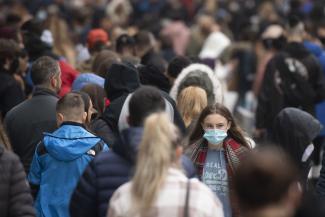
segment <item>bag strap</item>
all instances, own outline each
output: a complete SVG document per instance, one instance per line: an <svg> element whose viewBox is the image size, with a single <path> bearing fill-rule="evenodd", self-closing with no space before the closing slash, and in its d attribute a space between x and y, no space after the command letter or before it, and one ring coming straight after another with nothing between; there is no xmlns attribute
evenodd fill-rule
<svg viewBox="0 0 325 217"><path fill-rule="evenodd" d="M189 207L190 191L190 180L189 178L187 182L186 195L185 202L184 213L184 217L189 217Z"/></svg>

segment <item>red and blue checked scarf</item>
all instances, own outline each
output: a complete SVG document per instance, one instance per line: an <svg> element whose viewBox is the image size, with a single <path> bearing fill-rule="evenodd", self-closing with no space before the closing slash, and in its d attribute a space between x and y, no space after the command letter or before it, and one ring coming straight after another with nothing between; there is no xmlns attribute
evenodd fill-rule
<svg viewBox="0 0 325 217"><path fill-rule="evenodd" d="M241 215L235 198L233 189L232 184L233 176L237 167L246 154L249 150L249 148L242 145L233 139L231 138L226 138L223 143L223 148L225 152L226 161L229 180L229 186L230 198L232 206L233 213L233 217L237 217ZM187 152L188 156L190 157L196 168L200 181L203 174L203 170L207 155L208 150L208 146L206 140L199 140L198 142L190 146Z"/></svg>

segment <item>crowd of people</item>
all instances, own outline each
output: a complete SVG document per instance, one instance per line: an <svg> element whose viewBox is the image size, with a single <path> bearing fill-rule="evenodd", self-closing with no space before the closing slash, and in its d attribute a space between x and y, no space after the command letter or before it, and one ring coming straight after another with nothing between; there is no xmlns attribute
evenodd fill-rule
<svg viewBox="0 0 325 217"><path fill-rule="evenodd" d="M325 105L325 2L321 0L70 0L1 0L0 8L0 216L9 217L130 217L176 216L233 217L325 217Z"/></svg>

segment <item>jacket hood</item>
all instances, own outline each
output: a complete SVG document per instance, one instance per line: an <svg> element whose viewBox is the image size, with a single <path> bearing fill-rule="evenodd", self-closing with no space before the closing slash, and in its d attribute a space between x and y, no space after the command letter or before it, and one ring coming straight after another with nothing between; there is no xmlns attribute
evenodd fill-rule
<svg viewBox="0 0 325 217"><path fill-rule="evenodd" d="M105 91L109 100L112 101L116 99L125 94L128 94L133 92L140 86L140 82L138 73L136 68L132 65L127 63L123 64L119 63L120 64L114 64L108 69L108 73L106 75L104 87L105 87Z"/></svg>
<svg viewBox="0 0 325 217"><path fill-rule="evenodd" d="M72 90L76 90L78 91L80 90L85 86L89 84L95 84L103 88L104 88L104 84L105 80L101 77L93 73L82 73L75 79L72 85Z"/></svg>
<svg viewBox="0 0 325 217"><path fill-rule="evenodd" d="M206 91L208 99L208 104L223 103L223 93L221 83L215 75L211 68L205 65L201 64L191 64L191 65L183 69L179 75L176 79L172 88L170 92L170 96L176 101L178 96L183 89L190 86L197 86L202 88Z"/></svg>
<svg viewBox="0 0 325 217"><path fill-rule="evenodd" d="M130 128L123 130L120 134L120 136L118 140L113 144L112 148L114 152L118 154L131 163L135 163L137 151L142 138L143 132L143 128L141 127L130 127Z"/></svg>
<svg viewBox="0 0 325 217"><path fill-rule="evenodd" d="M274 133L275 141L285 149L293 158L297 163L300 163L303 154L307 146L312 143L313 139L318 135L322 128L322 126L318 120L308 113L296 108L285 108L278 114L275 120L274 125Z"/></svg>
<svg viewBox="0 0 325 217"><path fill-rule="evenodd" d="M81 126L66 124L68 125L63 125L57 130L51 134L46 132L43 140L45 147L47 151L50 155L58 160L63 161L70 161L75 159L86 153L90 149L101 140L89 132Z"/></svg>
<svg viewBox="0 0 325 217"><path fill-rule="evenodd" d="M160 71L155 65L150 64L148 65L143 65L139 67L138 67L140 79L142 85L151 85L156 87L163 91L167 92L168 93L170 89L170 84L167 77L162 73Z"/></svg>

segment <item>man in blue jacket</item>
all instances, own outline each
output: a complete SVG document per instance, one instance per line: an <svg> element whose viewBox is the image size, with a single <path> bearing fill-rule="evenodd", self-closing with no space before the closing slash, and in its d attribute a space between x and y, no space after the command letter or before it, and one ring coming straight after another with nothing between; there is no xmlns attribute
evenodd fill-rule
<svg viewBox="0 0 325 217"><path fill-rule="evenodd" d="M158 89L150 86L142 86L134 92L128 104L129 110L128 123L131 127L122 130L119 137L108 152L99 154L88 166L80 179L76 188L71 198L70 207L70 213L72 217L86 217L90 216L97 217L105 217L107 213L108 204L113 193L118 187L130 180L133 174L137 153L138 147L141 141L143 133L143 123L146 117L153 113L166 110L166 102ZM196 172L191 161L183 155L182 160L182 165L187 176L191 177L195 176Z"/></svg>
<svg viewBox="0 0 325 217"><path fill-rule="evenodd" d="M69 217L68 206L72 192L76 185L79 178L88 164L98 152L108 149L101 139L95 136L86 130L84 126L87 116L87 114L84 109L84 102L81 95L77 93L69 93L59 100L56 107L57 119L57 123L61 127L52 133L45 133L43 139L37 146L32 163L28 179L33 190L38 191L33 195L37 195L35 203L35 207L37 212L37 216L56 217Z"/></svg>

